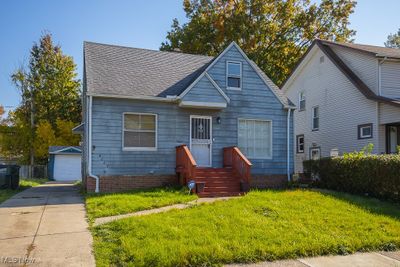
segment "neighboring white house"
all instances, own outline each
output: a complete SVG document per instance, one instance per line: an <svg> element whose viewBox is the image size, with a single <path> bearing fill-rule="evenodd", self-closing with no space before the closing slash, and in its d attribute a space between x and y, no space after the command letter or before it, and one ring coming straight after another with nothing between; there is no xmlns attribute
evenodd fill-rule
<svg viewBox="0 0 400 267"><path fill-rule="evenodd" d="M337 43L320 40L316 40L307 51L285 83L282 88L290 100L297 105L297 109L294 113L295 151L295 172L302 172L302 161L306 159L324 157L359 150L370 143L374 144L374 153L395 153L398 145L400 145L400 49L345 43Z"/></svg>

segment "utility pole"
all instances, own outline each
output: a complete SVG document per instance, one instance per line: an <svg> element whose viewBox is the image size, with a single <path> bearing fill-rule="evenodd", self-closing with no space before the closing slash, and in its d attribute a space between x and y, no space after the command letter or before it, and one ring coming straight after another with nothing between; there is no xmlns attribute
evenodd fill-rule
<svg viewBox="0 0 400 267"><path fill-rule="evenodd" d="M29 167L28 174L29 178L33 178L34 174L34 148L33 144L34 130L34 97L32 88L29 88L30 92L30 122L31 130L30 149L30 154ZM24 88L23 90L27 89L26 86L24 78L22 81L22 88Z"/></svg>
<svg viewBox="0 0 400 267"><path fill-rule="evenodd" d="M34 130L34 104L33 91L34 90L30 89L31 96L30 107L31 110L30 114L31 128L31 134L30 151L30 178L34 178L34 148L33 144Z"/></svg>

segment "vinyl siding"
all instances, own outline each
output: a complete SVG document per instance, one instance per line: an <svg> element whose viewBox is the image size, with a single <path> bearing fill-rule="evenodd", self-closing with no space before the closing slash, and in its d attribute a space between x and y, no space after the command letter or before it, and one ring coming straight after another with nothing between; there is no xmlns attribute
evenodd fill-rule
<svg viewBox="0 0 400 267"><path fill-rule="evenodd" d="M226 103L225 99L221 94L214 86L206 76L203 76L193 88L184 96L183 100L188 101L208 102L217 103Z"/></svg>
<svg viewBox="0 0 400 267"><path fill-rule="evenodd" d="M264 160L249 160L253 163L252 174L286 174L287 112L277 98L258 76L237 50L233 47L207 72L227 94L231 100L227 108L220 111L182 108L173 103L167 103L133 100L119 99L93 98L93 139L92 143L94 147L93 156L93 173L99 175L143 175L151 173L158 174L175 174L175 147L182 144L189 144L189 131L190 115L203 115L212 116L212 133L213 137L212 154L212 167L222 167L222 148L237 145L238 134L237 130L238 118L272 120L273 148L272 159ZM158 151L122 151L122 112L154 113L158 115ZM225 68L227 60L243 61L243 85L241 91L226 90L225 79ZM210 85L206 82L199 84L195 91L190 95L191 101L201 99L202 94L198 94L200 98L195 97L197 90L208 91ZM221 117L221 125L216 122L216 117ZM294 155L292 149L289 155ZM293 163L290 169L293 170Z"/></svg>
<svg viewBox="0 0 400 267"><path fill-rule="evenodd" d="M354 50L349 48L339 47L333 45L331 47L336 54L342 59L347 66L349 66L356 75L372 90L377 94L379 94L379 89L378 78L379 74L378 65L378 61L375 56Z"/></svg>
<svg viewBox="0 0 400 267"><path fill-rule="evenodd" d="M384 103L380 104L379 120L381 124L396 123L400 123L400 107L395 106L387 104L382 104Z"/></svg>
<svg viewBox="0 0 400 267"><path fill-rule="evenodd" d="M298 104L298 95L300 91L304 91L306 96L306 107L305 111L295 111L295 135L304 134L305 142L305 154L295 154L295 172L302 172L302 161L309 158L309 154L310 148L314 145L321 148L321 157L329 157L331 149L338 148L340 154L360 149L369 143L375 143L375 151L378 151L377 103L373 101L366 99L330 60L318 47L314 53L310 53L305 60L309 60L301 72L289 86L287 89L287 94L290 100L294 103ZM373 123L373 139L358 140L357 130L357 126L365 123ZM311 131L312 116L311 111L312 106L319 106L320 118L319 131ZM320 63L320 56L324 56L324 62Z"/></svg>
<svg viewBox="0 0 400 267"><path fill-rule="evenodd" d="M381 95L386 96L384 97L395 98L400 99L400 62L395 62L385 61L381 66Z"/></svg>

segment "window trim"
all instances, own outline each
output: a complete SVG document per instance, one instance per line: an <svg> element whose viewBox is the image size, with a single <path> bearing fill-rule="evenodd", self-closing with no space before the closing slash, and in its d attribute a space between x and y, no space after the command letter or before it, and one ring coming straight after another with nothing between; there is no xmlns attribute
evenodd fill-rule
<svg viewBox="0 0 400 267"><path fill-rule="evenodd" d="M372 139L373 137L373 123L369 123L365 124L362 124L357 126L358 132L358 138L359 140L366 139ZM363 136L362 133L362 129L367 127L370 127L371 129L371 135L367 136Z"/></svg>
<svg viewBox="0 0 400 267"><path fill-rule="evenodd" d="M270 157L253 157L245 155L248 159L261 159L268 160L273 159L273 121L271 120L258 119L242 118L238 118L237 121L237 145L239 148L239 122L240 120L253 121L270 122L271 126L271 132L270 139L271 145L270 150ZM243 154L245 153L243 152L242 152Z"/></svg>
<svg viewBox="0 0 400 267"><path fill-rule="evenodd" d="M242 89L242 82L243 78L242 71L242 62L240 61L226 61L226 88L230 90L234 90L239 91ZM238 64L240 65L240 75L229 75L228 71L228 67L229 63ZM240 87L229 87L228 84L228 79L229 77L238 78L240 79Z"/></svg>
<svg viewBox="0 0 400 267"><path fill-rule="evenodd" d="M300 96L301 96L302 93L304 96L304 102L305 104L306 102L305 92L304 91L300 91L302 92L299 92L298 97L298 108L299 106L298 110L299 112L304 111L306 110L306 106L304 103L304 108L302 110L301 105L301 101L302 101Z"/></svg>
<svg viewBox="0 0 400 267"><path fill-rule="evenodd" d="M323 158L320 156L322 155L321 152L321 147L319 146L313 146L315 147L310 147L309 150L309 154L308 156L309 160L312 160L311 155L312 155L311 151L312 153L312 150L318 150L319 152L319 159Z"/></svg>
<svg viewBox="0 0 400 267"><path fill-rule="evenodd" d="M152 113L129 112L123 112L122 115L122 151L157 151L158 149L158 114ZM151 115L155 116L155 147L125 147L124 144L124 135L125 131L133 131L131 130L125 130L125 119L124 121L125 115Z"/></svg>
<svg viewBox="0 0 400 267"><path fill-rule="evenodd" d="M296 135L296 153L299 154L304 154L305 150L305 143L304 134L299 134L301 135ZM300 150L299 145L299 138L302 137L303 139L303 150Z"/></svg>
<svg viewBox="0 0 400 267"><path fill-rule="evenodd" d="M319 131L320 121L320 117L319 106L317 105L318 106L313 106L311 109L312 116L311 117L311 125L312 131ZM318 118L318 127L314 127L314 119L317 118ZM314 117L314 112L315 108L318 108L318 117Z"/></svg>

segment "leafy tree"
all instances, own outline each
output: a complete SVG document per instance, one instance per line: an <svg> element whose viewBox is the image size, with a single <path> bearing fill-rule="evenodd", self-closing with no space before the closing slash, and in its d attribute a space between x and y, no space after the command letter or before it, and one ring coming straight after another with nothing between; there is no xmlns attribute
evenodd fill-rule
<svg viewBox="0 0 400 267"><path fill-rule="evenodd" d="M40 162L45 162L47 158L48 154L48 150L49 146L57 144L56 143L56 139L55 132L53 129L51 124L47 121L40 121L37 126L35 134L34 146L35 150L35 155L36 159Z"/></svg>
<svg viewBox="0 0 400 267"><path fill-rule="evenodd" d="M56 122L57 128L56 126L56 131L57 135L56 142L57 145L65 145L63 146L70 145L78 145L80 140L80 135L72 133L71 129L75 127L76 126L75 122L58 119Z"/></svg>
<svg viewBox="0 0 400 267"><path fill-rule="evenodd" d="M81 118L80 89L80 82L77 78L76 66L71 57L62 53L60 45L54 45L50 34L45 34L40 38L39 42L34 44L30 52L29 64L18 69L10 76L14 84L19 90L22 98L21 104L14 111L9 114L8 122L10 126L8 130L9 134L0 140L1 152L13 156L20 157L21 163L28 163L31 154L35 155L40 163L46 162L49 145L65 144L70 141L73 142L67 145L77 145L79 141L79 137L72 138L65 134L57 138L53 137L60 131L64 133L67 131L66 127L70 127L69 131L71 131L73 126L80 122ZM62 121L60 127L58 121ZM63 140L64 136L69 139ZM57 130L58 126L62 130Z"/></svg>
<svg viewBox="0 0 400 267"><path fill-rule="evenodd" d="M250 58L256 62L266 74L278 84L283 82L299 59L315 38L339 41L348 41L356 32L348 28L349 22L349 15L353 12L357 1L351 0L323 0L318 4L311 4L310 0L284 0L280 1L270 0L183 0L183 7L189 21L181 26L177 19L173 20L172 28L167 34L166 41L161 44L160 50L171 51L178 49L182 52L215 56L219 53L232 41L237 42Z"/></svg>
<svg viewBox="0 0 400 267"><path fill-rule="evenodd" d="M54 126L58 118L75 122L79 122L81 118L80 93L80 82L77 78L76 65L71 57L63 54L60 45L54 45L50 34L46 34L41 37L39 43L34 43L30 53L30 58L28 68L22 67L12 74L11 79L20 91L22 99L22 105L18 108L27 115L30 115L32 102L35 121L47 120Z"/></svg>
<svg viewBox="0 0 400 267"><path fill-rule="evenodd" d="M78 145L81 136L72 133L71 129L75 126L74 122L57 119L56 122L56 128L54 129L51 124L47 121L40 121L36 127L34 143L35 153L35 157L38 161L42 163L46 163L48 155L48 150L49 146L58 145Z"/></svg>
<svg viewBox="0 0 400 267"><path fill-rule="evenodd" d="M1 132L0 147L0 152L3 156L13 158L15 157L20 159L21 163L25 163L29 161L30 144L32 139L32 136L30 126L26 124L24 119L22 117L20 112L18 110L10 112L7 120L7 124L0 125Z"/></svg>
<svg viewBox="0 0 400 267"><path fill-rule="evenodd" d="M4 116L5 111L3 106L1 104L0 106L0 118L2 118L3 114Z"/></svg>
<svg viewBox="0 0 400 267"><path fill-rule="evenodd" d="M384 43L386 47L395 48L400 48L400 27L397 32L398 33L391 34L387 37L387 41Z"/></svg>

